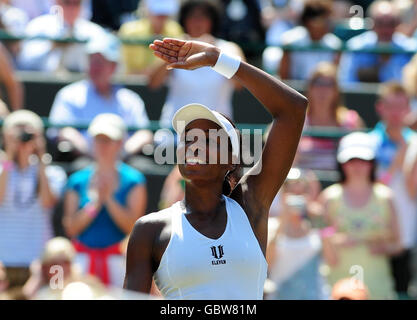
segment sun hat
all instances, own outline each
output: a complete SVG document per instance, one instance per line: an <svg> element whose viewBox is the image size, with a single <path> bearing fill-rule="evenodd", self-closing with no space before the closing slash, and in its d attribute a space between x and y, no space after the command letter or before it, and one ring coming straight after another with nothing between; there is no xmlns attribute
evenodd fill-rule
<svg viewBox="0 0 417 320"><path fill-rule="evenodd" d="M368 134L363 132L354 132L345 136L340 140L337 155L337 161L342 164L354 158L369 161L375 159L375 154L374 141L372 137Z"/></svg>
<svg viewBox="0 0 417 320"><path fill-rule="evenodd" d="M239 143L239 139L236 130L231 123L231 122L218 112L211 109L204 105L196 103L192 103L184 106L177 111L174 116L172 121L172 125L175 131L180 135L188 124L195 120L200 119L206 119L214 122L220 126L227 134L230 139L232 147L232 155L236 160L239 159L240 150Z"/></svg>
<svg viewBox="0 0 417 320"><path fill-rule="evenodd" d="M17 126L28 126L34 129L39 132L43 132L44 128L43 122L41 118L35 113L29 110L18 110L9 114L5 119L3 123L3 129L2 127L3 133Z"/></svg>
<svg viewBox="0 0 417 320"><path fill-rule="evenodd" d="M119 140L123 140L126 134L127 130L126 126L122 118L115 114L107 113L103 113L95 117L91 123L88 129L88 133L93 137L98 136L96 135L102 134L108 137L113 140L117 141Z"/></svg>
<svg viewBox="0 0 417 320"><path fill-rule="evenodd" d="M86 46L86 50L89 55L99 53L104 56L108 60L114 62L119 62L121 56L120 51L120 47L121 45L119 39L114 35L108 32L103 32L91 38L88 42Z"/></svg>

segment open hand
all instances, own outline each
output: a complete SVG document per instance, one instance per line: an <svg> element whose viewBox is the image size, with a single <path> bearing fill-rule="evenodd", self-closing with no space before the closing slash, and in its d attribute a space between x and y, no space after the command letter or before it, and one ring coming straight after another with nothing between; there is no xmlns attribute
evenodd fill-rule
<svg viewBox="0 0 417 320"><path fill-rule="evenodd" d="M181 69L192 70L207 66L214 66L220 54L220 49L208 43L197 41L187 41L169 38L166 38L162 40L155 40L149 47L154 51L154 55L168 63L167 69L171 69L176 68Z"/></svg>

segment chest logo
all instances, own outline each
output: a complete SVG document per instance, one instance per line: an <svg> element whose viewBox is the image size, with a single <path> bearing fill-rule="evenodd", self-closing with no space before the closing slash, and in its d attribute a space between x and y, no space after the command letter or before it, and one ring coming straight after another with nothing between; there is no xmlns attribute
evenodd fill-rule
<svg viewBox="0 0 417 320"><path fill-rule="evenodd" d="M226 264L226 260L224 259L220 259L224 256L224 252L222 244L218 246L212 246L211 249L212 256L217 260L212 260L212 265Z"/></svg>

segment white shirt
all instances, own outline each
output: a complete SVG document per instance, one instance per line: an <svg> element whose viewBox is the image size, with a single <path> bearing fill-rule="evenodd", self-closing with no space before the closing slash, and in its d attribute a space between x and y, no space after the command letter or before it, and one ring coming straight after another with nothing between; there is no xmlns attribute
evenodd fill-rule
<svg viewBox="0 0 417 320"><path fill-rule="evenodd" d="M263 298L263 289L267 273L267 263L247 217L245 213L238 203L231 198L225 197L227 216L227 224L224 233L217 239L208 238L199 232L189 223L179 202L165 210L171 211L172 223L172 228L170 241L161 259L158 269L154 275L155 282L163 295L166 299L199 300L203 299L214 300L259 300Z"/></svg>
<svg viewBox="0 0 417 320"><path fill-rule="evenodd" d="M113 86L113 93L110 98L106 98L100 95L96 90L93 84L87 80L82 80L66 86L59 91L56 96L50 112L49 120L54 124L61 125L72 125L74 124L87 125L98 115L104 113L111 113L119 115L125 122L126 126L139 127L141 128L149 126L149 119L147 115L144 103L138 94L129 89L117 86Z"/></svg>
<svg viewBox="0 0 417 320"><path fill-rule="evenodd" d="M18 65L19 69L45 71L56 71L61 65L71 71L76 72L86 71L87 66L87 54L85 50L85 44L81 43L76 43L68 45L65 49L61 48L57 48L53 49L53 42L46 40L25 40L23 44L21 52L18 58ZM82 18L77 19L72 30L56 15L51 14L48 14L37 17L28 23L25 33L28 37L42 36L55 38L73 36L80 40L87 41L105 31L98 25Z"/></svg>
<svg viewBox="0 0 417 320"><path fill-rule="evenodd" d="M38 179L38 169L37 165L33 165L20 172L16 167L9 172L6 190L3 201L0 204L0 259L6 267L20 267L29 266L32 261L39 258L46 242L53 236L51 210L41 206L37 193ZM54 166L47 166L46 173L51 190L56 196L60 196L63 190L66 180L66 175L62 168Z"/></svg>
<svg viewBox="0 0 417 320"><path fill-rule="evenodd" d="M23 35L27 24L29 19L24 11L14 7L8 5L3 3L4 4L0 4L0 20L3 25L7 31L13 34L18 35Z"/></svg>
<svg viewBox="0 0 417 320"><path fill-rule="evenodd" d="M304 80L308 79L316 68L316 67L321 61L333 62L337 53L333 52L319 51L299 51L301 52L293 51L290 54L291 63L290 68L290 79ZM281 42L284 45L304 46L305 47L312 45L313 42L306 28L302 26L298 26L286 32L282 35ZM328 33L319 42L319 44L330 49L337 50L341 48L342 44L341 40L336 36L334 34Z"/></svg>

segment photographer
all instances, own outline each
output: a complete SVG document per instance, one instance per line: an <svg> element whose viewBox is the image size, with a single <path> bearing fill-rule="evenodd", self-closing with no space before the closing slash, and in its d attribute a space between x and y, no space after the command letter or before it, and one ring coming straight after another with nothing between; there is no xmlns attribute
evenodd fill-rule
<svg viewBox="0 0 417 320"><path fill-rule="evenodd" d="M23 285L29 276L29 267L32 261L39 258L45 244L53 235L51 220L52 211L58 200L59 195L65 183L66 175L62 169L44 164L48 157L45 153L45 141L43 135L43 123L40 117L28 110L20 110L12 113L4 119L3 128L5 148L5 157L2 162L0 177L0 259L6 267L10 287Z"/></svg>
<svg viewBox="0 0 417 320"><path fill-rule="evenodd" d="M280 207L277 228L270 231L267 255L269 277L273 285L266 298L272 300L318 300L329 299L330 295L326 281L320 272L320 268L323 262L328 263L333 261L334 253L333 248L325 235L311 225L314 214L310 208L312 203L307 190L303 175L297 176L292 173L300 169L290 169L292 170L283 186L280 201Z"/></svg>

